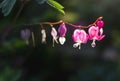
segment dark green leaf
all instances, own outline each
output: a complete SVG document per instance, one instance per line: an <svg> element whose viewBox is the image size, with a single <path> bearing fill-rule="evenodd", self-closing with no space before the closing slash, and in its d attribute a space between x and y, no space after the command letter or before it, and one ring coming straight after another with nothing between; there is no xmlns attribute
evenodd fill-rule
<svg viewBox="0 0 120 81"><path fill-rule="evenodd" d="M0 4L0 8L2 8L2 12L4 15L5 16L9 15L9 14L11 11L16 1L17 0L3 0Z"/></svg>

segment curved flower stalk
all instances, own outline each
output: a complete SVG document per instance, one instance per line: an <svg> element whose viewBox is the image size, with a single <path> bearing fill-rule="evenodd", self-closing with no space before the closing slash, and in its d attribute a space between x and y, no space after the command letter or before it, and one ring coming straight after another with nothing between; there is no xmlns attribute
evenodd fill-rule
<svg viewBox="0 0 120 81"><path fill-rule="evenodd" d="M52 26L51 34L53 38L53 48L54 46L54 40L57 44L58 43L57 38L58 38L56 29L53 27Z"/></svg>
<svg viewBox="0 0 120 81"><path fill-rule="evenodd" d="M58 29L59 35L59 41L62 46L64 44L66 40L65 35L66 35L67 29L65 25L65 23L64 23L60 24L60 25Z"/></svg>
<svg viewBox="0 0 120 81"><path fill-rule="evenodd" d="M88 37L88 35L84 30L76 29L73 34L72 37L73 41L76 42L73 46L75 48L79 47L77 48L81 49L81 43L85 43L83 44L87 43Z"/></svg>
<svg viewBox="0 0 120 81"><path fill-rule="evenodd" d="M21 30L21 38L26 41L27 46L29 43L29 41L28 41L31 35L31 33L29 29L24 29L26 30Z"/></svg>
<svg viewBox="0 0 120 81"><path fill-rule="evenodd" d="M105 36L104 34L103 36L103 28L98 29L100 28L99 27L91 26L88 31L89 35L89 39L94 41L92 42L91 46L93 47L97 46L96 45L95 41L98 40L98 41L102 40Z"/></svg>
<svg viewBox="0 0 120 81"><path fill-rule="evenodd" d="M73 47L75 48L79 47L77 48L81 49L81 44L83 44L87 43L88 39L91 40L92 40L92 42L91 46L94 47L96 46L96 40L99 41L101 41L105 36L103 33L103 29L104 23L103 19L102 21L103 17L98 17L93 23L86 26L72 24L67 22L62 21L62 20L55 22L43 22L35 24L28 24L29 26L36 25L40 25L42 29L41 31L42 35L42 43L46 43L46 33L44 28L43 25L50 25L52 27L51 31L51 35L53 39L53 48L54 46L54 42L58 43L57 39L59 38L59 42L62 46L66 41L66 38L65 37L68 30L67 29L65 25L69 25L69 27L74 27L75 29L73 33L72 38L75 43L74 45L73 43ZM21 33L22 37L24 40L28 40L30 36L30 32L27 28L26 30L22 30ZM56 28L53 27L53 25L57 25L60 24L59 29L58 27L58 31L57 33ZM86 33L84 29L88 29L88 34ZM34 38L33 36L32 38Z"/></svg>

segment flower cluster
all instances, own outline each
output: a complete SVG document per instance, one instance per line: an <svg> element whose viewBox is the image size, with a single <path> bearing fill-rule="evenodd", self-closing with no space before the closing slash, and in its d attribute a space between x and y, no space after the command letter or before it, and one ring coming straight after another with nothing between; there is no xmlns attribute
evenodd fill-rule
<svg viewBox="0 0 120 81"><path fill-rule="evenodd" d="M65 25L65 23L63 23L61 24L60 25L58 29L59 36L58 37L57 34L57 30L53 27L52 26L51 34L53 38L53 40L57 41L55 42L58 43L57 38L59 37L59 41L62 46L64 44L66 40L65 36L67 31L67 29Z"/></svg>
<svg viewBox="0 0 120 81"><path fill-rule="evenodd" d="M98 20L95 24L94 22L94 25L89 26L88 33L88 34L84 31L86 30L80 29L75 29L75 30L72 36L73 40L75 43L73 46L74 48L79 47L80 50L81 44L82 42L83 44L87 43L88 40L92 40L93 41L91 45L93 47L97 46L96 45L95 41L97 40L98 41L102 40L105 36L104 34L103 36L103 29L104 23L101 19L99 22Z"/></svg>
<svg viewBox="0 0 120 81"><path fill-rule="evenodd" d="M84 26L71 24L67 22L60 21L56 22L44 22L40 23L40 24L42 28L41 32L42 36L42 43L46 43L46 32L43 26L43 24L47 24L51 26L51 35L53 39L53 48L54 46L54 42L58 43L56 44L60 43L61 45L65 45L64 44L66 41L66 37L67 29L66 24L69 25L71 26L69 27L74 27L75 29L72 36L71 37L72 39L75 43L73 45L74 48L78 48L77 47L80 49L81 48L81 44L85 44L90 40L92 40L91 46L94 47L96 46L96 41L101 41L105 36L103 33L104 20L103 22L102 17L99 17L95 22L87 26ZM22 30L21 33L22 40L23 38L25 41L29 41L28 40L30 36L30 32L27 28L26 30ZM53 26L57 24L60 24L58 30L55 30L57 29ZM85 31L84 29L86 28L87 30ZM34 37L33 39L34 42ZM33 37L35 36L31 36Z"/></svg>
<svg viewBox="0 0 120 81"><path fill-rule="evenodd" d="M104 34L103 36L103 30L104 22L100 19L99 21L98 19L95 23L88 26L88 35L85 30L80 28L75 29L73 33L72 38L75 43L74 45L73 43L73 47L76 48L78 47L80 50L81 47L82 42L84 44L86 44L88 40L92 40L92 42L91 46L93 47L97 46L96 45L95 41L97 40L98 41L102 40L105 36ZM62 46L64 44L66 40L65 36L67 31L67 29L65 25L65 23L64 23L60 24L60 25L58 29L59 36L58 34L57 36L57 30L53 27L52 26L51 34L53 38L54 42L55 40L57 44L58 43L57 39L59 38L59 41Z"/></svg>

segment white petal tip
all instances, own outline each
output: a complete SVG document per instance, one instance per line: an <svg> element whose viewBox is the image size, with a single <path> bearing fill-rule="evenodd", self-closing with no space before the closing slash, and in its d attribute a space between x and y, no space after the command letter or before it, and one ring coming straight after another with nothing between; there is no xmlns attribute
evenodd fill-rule
<svg viewBox="0 0 120 81"><path fill-rule="evenodd" d="M59 41L62 46L64 44L66 40L65 37L61 37L60 36Z"/></svg>
<svg viewBox="0 0 120 81"><path fill-rule="evenodd" d="M96 45L97 44L93 43L90 45L94 48Z"/></svg>
<svg viewBox="0 0 120 81"><path fill-rule="evenodd" d="M73 47L76 48L78 47L78 49L81 49L81 43L77 43L73 44Z"/></svg>

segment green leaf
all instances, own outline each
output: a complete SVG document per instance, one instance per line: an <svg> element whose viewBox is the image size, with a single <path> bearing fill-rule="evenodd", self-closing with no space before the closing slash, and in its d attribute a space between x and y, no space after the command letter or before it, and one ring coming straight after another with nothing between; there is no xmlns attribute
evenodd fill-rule
<svg viewBox="0 0 120 81"><path fill-rule="evenodd" d="M51 6L55 8L61 13L64 15L65 13L63 9L65 8L59 3L53 0L47 0L47 3Z"/></svg>
<svg viewBox="0 0 120 81"><path fill-rule="evenodd" d="M2 12L4 15L5 16L9 15L12 9L15 4L16 0L3 0L0 4L0 8L2 8Z"/></svg>
<svg viewBox="0 0 120 81"><path fill-rule="evenodd" d="M47 3L53 7L59 9L63 9L64 7L59 3L53 0L48 0Z"/></svg>
<svg viewBox="0 0 120 81"><path fill-rule="evenodd" d="M64 10L60 9L57 10L62 13L64 16L65 14Z"/></svg>

